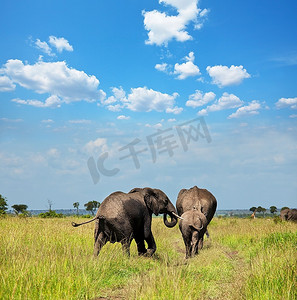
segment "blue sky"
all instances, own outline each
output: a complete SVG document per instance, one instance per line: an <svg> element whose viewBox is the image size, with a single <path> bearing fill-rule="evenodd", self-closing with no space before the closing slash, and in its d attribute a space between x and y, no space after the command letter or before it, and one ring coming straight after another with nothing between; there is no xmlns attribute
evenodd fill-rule
<svg viewBox="0 0 297 300"><path fill-rule="evenodd" d="M91 200L101 201L112 192L117 190L128 191L133 188L148 186L163 189L174 204L180 189L195 186L208 189L216 196L220 209L237 208L249 208L253 206L296 206L297 190L297 21L295 16L297 5L295 1L208 1L204 0L116 1L25 1L2 1L0 12L1 39L0 58L0 193L7 198L10 205L24 203L32 209L47 209L49 199L55 208L72 208L72 204L77 201L82 205ZM192 138L187 141L189 131ZM181 132L186 140L181 139Z"/></svg>

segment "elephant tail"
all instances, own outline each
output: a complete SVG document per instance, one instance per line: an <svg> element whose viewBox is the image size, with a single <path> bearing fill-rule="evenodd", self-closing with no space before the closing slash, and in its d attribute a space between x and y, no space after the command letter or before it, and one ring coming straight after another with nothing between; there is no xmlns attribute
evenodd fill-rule
<svg viewBox="0 0 297 300"><path fill-rule="evenodd" d="M191 228L196 231L199 231L203 229L203 225L199 228L198 226L194 225L190 225Z"/></svg>
<svg viewBox="0 0 297 300"><path fill-rule="evenodd" d="M204 215L203 215L200 210L199 212L197 212L193 215L192 224L189 226L191 226L193 230L200 231L206 226L206 219ZM196 210L195 206L194 209L195 210Z"/></svg>
<svg viewBox="0 0 297 300"><path fill-rule="evenodd" d="M73 222L71 223L73 227L77 227L85 224L90 223L98 219L101 220L102 218L102 220L106 219L102 216L95 216L94 218L88 221L81 223L77 223Z"/></svg>

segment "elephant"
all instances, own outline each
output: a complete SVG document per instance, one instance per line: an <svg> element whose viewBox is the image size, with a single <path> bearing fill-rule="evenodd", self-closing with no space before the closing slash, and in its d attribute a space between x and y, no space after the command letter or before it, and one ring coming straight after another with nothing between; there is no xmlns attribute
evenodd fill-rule
<svg viewBox="0 0 297 300"><path fill-rule="evenodd" d="M197 208L194 206L192 210L188 210L181 215L182 220L179 221L179 228L182 234L186 249L186 259L195 255L198 254L198 249L201 249L202 247L201 243L203 243L203 236L206 231L207 225L207 220L205 216L201 211L201 207Z"/></svg>
<svg viewBox="0 0 297 300"><path fill-rule="evenodd" d="M179 217L174 206L163 191L146 187L147 188L134 188L128 194L120 191L114 192L104 199L93 219L79 224L72 222L72 226L76 227L88 223L95 221L94 241L94 257L98 256L101 249L108 241L112 243L119 242L122 244L122 249L130 256L130 245L133 239L135 239L139 255L151 256L156 250L156 244L151 230L152 214L163 214L163 220L165 225L170 228L175 226ZM144 241L147 241L148 249L146 249ZM171 218L169 222L167 219L167 215Z"/></svg>
<svg viewBox="0 0 297 300"><path fill-rule="evenodd" d="M287 209L283 209L280 213L280 216L282 220L293 221L297 222L297 209L291 209L285 208Z"/></svg>
<svg viewBox="0 0 297 300"><path fill-rule="evenodd" d="M183 189L179 192L176 204L177 210L178 215L182 216L185 212L193 210L194 207L199 211L205 215L206 219L206 224L203 228L203 236L201 230L200 239L198 245L199 250L203 248L204 233L209 237L208 230L207 232L207 227L214 215L217 207L217 200L209 191L205 189L201 189L196 186L189 189Z"/></svg>

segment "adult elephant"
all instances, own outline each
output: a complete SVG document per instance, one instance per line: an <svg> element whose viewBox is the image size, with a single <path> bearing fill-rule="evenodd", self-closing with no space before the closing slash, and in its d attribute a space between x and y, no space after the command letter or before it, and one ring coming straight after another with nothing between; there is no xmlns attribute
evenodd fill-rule
<svg viewBox="0 0 297 300"><path fill-rule="evenodd" d="M212 219L215 213L217 207L217 203L216 199L209 191L205 189L201 189L196 186L189 189L183 189L179 192L176 204L177 210L178 215L182 215L188 211L192 211L193 209L197 209L203 213L206 218L206 224L204 229L207 236L208 236L207 226ZM204 233L199 236L198 248L202 250L203 244Z"/></svg>
<svg viewBox="0 0 297 300"><path fill-rule="evenodd" d="M297 221L297 209L290 209L286 208L288 209L284 209L280 212L280 216L282 220L293 221Z"/></svg>
<svg viewBox="0 0 297 300"><path fill-rule="evenodd" d="M121 242L123 248L129 256L131 240L135 239L139 255L146 255L151 256L156 250L156 244L151 230L152 214L163 214L164 225L171 228L176 225L178 216L175 208L164 192L158 189L144 188L134 188L129 193L115 192L104 199L97 212L95 217L91 220L78 224L73 222L72 225L75 227L91 222L96 221L94 236L95 241L94 246L94 256L98 255L101 249L108 241L112 243ZM147 242L148 248L147 250L143 241ZM168 214L171 218L170 223L167 219Z"/></svg>

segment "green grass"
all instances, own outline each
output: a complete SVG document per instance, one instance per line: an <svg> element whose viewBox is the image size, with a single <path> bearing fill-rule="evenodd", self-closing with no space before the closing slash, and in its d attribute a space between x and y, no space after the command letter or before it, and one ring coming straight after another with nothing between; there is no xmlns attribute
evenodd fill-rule
<svg viewBox="0 0 297 300"><path fill-rule="evenodd" d="M161 218L154 218L152 228L158 249L152 258L138 257L135 242L131 246L131 258L126 257L122 252L120 244L106 244L97 259L92 258L93 246L93 223L75 229L71 225L72 218L52 219L7 217L0 220L0 299L97 299L176 299L297 299L297 224L284 222L276 223L268 219L214 219L208 228L212 238L206 239L204 248L196 258L184 260L185 252L183 241L177 226L171 229L165 227Z"/></svg>

